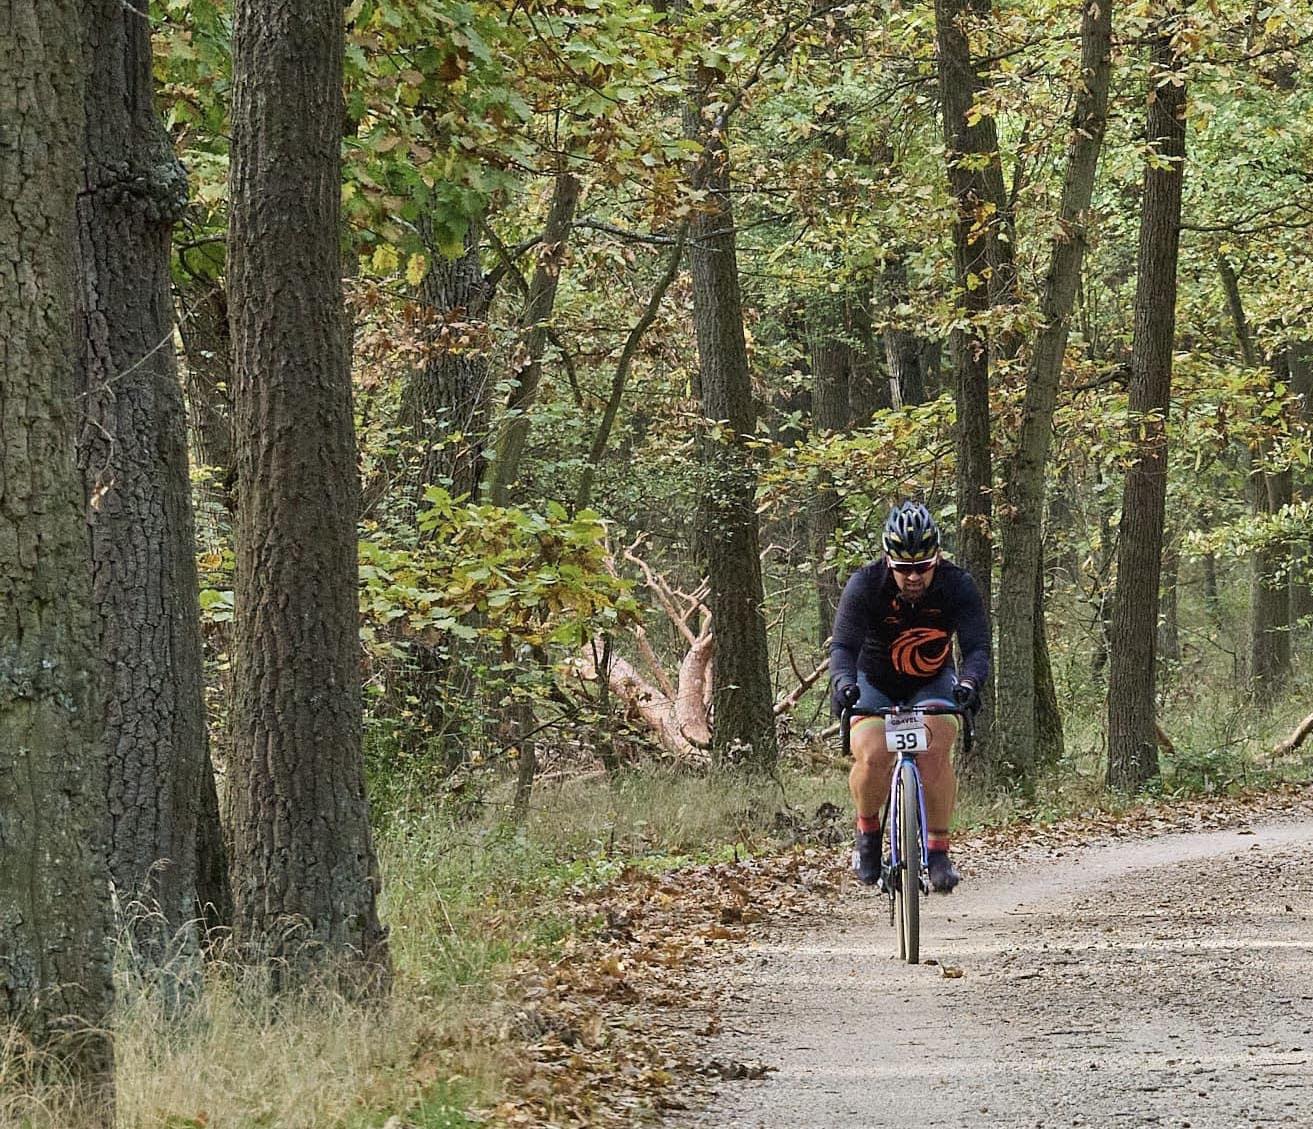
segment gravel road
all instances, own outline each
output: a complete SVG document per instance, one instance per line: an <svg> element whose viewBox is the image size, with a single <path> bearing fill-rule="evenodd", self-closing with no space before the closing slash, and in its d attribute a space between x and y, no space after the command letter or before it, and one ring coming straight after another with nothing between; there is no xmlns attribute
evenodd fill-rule
<svg viewBox="0 0 1313 1129"><path fill-rule="evenodd" d="M963 855L967 880L951 897L934 896L922 913L922 965L901 964L883 900L853 884L831 916L812 932L790 927L747 949L722 997L719 1034L710 1053L726 1060L763 1063L771 1069L764 1080L720 1083L710 1107L681 1122L725 1129L870 1129L881 1126L1189 1126L1313 1125L1313 818L1110 843L972 867Z"/></svg>

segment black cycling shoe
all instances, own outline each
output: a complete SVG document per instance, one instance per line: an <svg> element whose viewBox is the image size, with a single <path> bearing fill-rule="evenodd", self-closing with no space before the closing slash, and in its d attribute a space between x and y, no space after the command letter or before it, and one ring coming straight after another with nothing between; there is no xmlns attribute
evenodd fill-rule
<svg viewBox="0 0 1313 1129"><path fill-rule="evenodd" d="M928 873L930 885L933 891L940 893L951 893L961 880L960 873L949 857L947 851L928 851Z"/></svg>
<svg viewBox="0 0 1313 1129"><path fill-rule="evenodd" d="M865 832L857 831L852 856L852 869L858 880L866 885L875 885L881 876L881 836L879 832Z"/></svg>

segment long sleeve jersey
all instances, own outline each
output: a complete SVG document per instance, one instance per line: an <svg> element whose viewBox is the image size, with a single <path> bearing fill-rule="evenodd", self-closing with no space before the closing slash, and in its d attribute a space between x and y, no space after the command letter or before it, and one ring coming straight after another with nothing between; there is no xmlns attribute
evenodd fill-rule
<svg viewBox="0 0 1313 1129"><path fill-rule="evenodd" d="M990 628L977 586L967 570L941 558L932 581L919 601L912 603L901 598L887 562L883 559L860 568L847 582L835 616L830 647L832 681L845 677L854 679L859 668L875 687L897 701L905 698L953 666L952 637L956 633L962 658L961 678L983 687L990 672Z"/></svg>

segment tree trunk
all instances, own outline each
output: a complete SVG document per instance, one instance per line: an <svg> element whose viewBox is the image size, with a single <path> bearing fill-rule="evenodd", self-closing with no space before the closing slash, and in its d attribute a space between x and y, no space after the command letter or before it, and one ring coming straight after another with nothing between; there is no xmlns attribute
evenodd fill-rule
<svg viewBox="0 0 1313 1129"><path fill-rule="evenodd" d="M518 482L522 457L529 429L529 414L537 400L542 371L542 357L545 349L561 271L580 191L580 182L567 171L559 171L555 179L553 195L537 263L530 285L522 321L525 331L521 366L507 406L507 418L503 424L491 473L491 499L495 505L507 505L512 487Z"/></svg>
<svg viewBox="0 0 1313 1129"><path fill-rule="evenodd" d="M363 776L357 590L356 523L359 505L339 253L340 158L343 9L335 0L300 0L296 4L238 0L234 18L229 304L233 313L238 489L236 535L233 739L229 770L233 829L232 871L236 937L253 957L272 959L277 983L298 977L310 963L338 960L351 982L369 985L388 957L376 910L377 876Z"/></svg>
<svg viewBox="0 0 1313 1129"><path fill-rule="evenodd" d="M1250 597L1249 678L1251 689L1257 692L1271 692L1288 673L1290 666L1289 624L1290 616L1289 590L1284 580L1277 580L1287 565L1280 546L1265 545L1250 553ZM1267 474L1263 467L1271 445L1263 440L1248 458L1248 496L1254 513L1259 519L1277 512L1291 500L1291 476L1289 470L1274 474ZM1259 370L1260 362L1245 314L1237 275L1226 256L1219 256L1218 265L1244 363L1252 370ZM1279 377L1288 379L1289 373L1280 373Z"/></svg>
<svg viewBox="0 0 1313 1129"><path fill-rule="evenodd" d="M1034 596L1033 639L1037 765L1041 769L1053 769L1060 763L1065 752L1065 740L1062 714L1058 701L1047 640L1044 612L1045 595L1044 572L1042 566L1036 573L1036 586Z"/></svg>
<svg viewBox="0 0 1313 1129"><path fill-rule="evenodd" d="M1252 689L1257 693L1267 695L1285 684L1291 671L1289 557L1283 544L1268 544L1251 554L1251 595L1250 670ZM1252 484L1255 513L1261 517L1277 514L1291 501L1291 474L1289 470L1274 474L1264 473L1261 469L1254 473Z"/></svg>
<svg viewBox="0 0 1313 1129"><path fill-rule="evenodd" d="M1265 545L1250 553L1250 682L1254 691L1269 692L1284 680L1290 669L1290 604L1287 572L1289 563L1281 545ZM1271 448L1270 441L1260 441L1256 452L1250 454L1248 491L1253 512L1260 519L1278 512L1292 499L1291 474L1288 469L1274 474L1267 473L1264 466ZM1252 372L1259 372L1261 364L1244 311L1238 278L1229 260L1223 255L1218 257L1218 266L1244 363ZM1283 353L1274 364L1281 367L1274 377L1284 381L1290 380Z"/></svg>
<svg viewBox="0 0 1313 1129"><path fill-rule="evenodd" d="M889 409L892 405L890 382L884 374L881 362L883 355L883 343L877 341L874 329L871 308L873 285L867 283L854 287L848 295L847 314L849 331L854 343L851 360L849 414L852 427L861 428L868 425L876 411Z"/></svg>
<svg viewBox="0 0 1313 1129"><path fill-rule="evenodd" d="M825 293L813 300L812 321L810 328L810 351L813 380L813 425L818 434L846 433L850 424L850 373L851 351L845 335L843 303L839 296ZM812 506L811 525L811 552L814 569L818 619L818 643L823 645L829 634L841 587L834 558L834 537L840 526L840 498L828 474L823 474Z"/></svg>
<svg viewBox="0 0 1313 1129"><path fill-rule="evenodd" d="M195 513L196 531L202 544L226 543L232 534L229 523L235 479L232 420L232 352L226 293L221 280L200 275L177 292L181 310L179 328L185 359L184 395L194 463L212 468L213 476L207 489L201 490L193 481L191 499L200 501ZM196 897L201 924L206 931L232 926L232 902L228 871L228 854L216 783L216 765L222 767L222 751L209 745L209 718L204 718L206 759L199 785L196 836ZM216 651L227 652L231 642L231 624L215 624ZM220 693L227 698L231 683L228 674L220 675Z"/></svg>
<svg viewBox="0 0 1313 1129"><path fill-rule="evenodd" d="M195 460L198 465L215 468L217 481L226 489L231 488L232 469L234 465L231 398L232 351L226 293L221 279L201 275L179 288L180 317L179 329L185 356L185 389L189 424Z"/></svg>
<svg viewBox="0 0 1313 1129"><path fill-rule="evenodd" d="M1159 772L1155 705L1156 649L1168 449L1166 426L1170 405L1185 138L1185 89L1172 43L1171 25L1164 20L1151 29L1146 139L1156 154L1170 163L1163 167L1147 167L1144 176L1134 317L1129 408L1136 427L1131 464L1126 472L1118 547L1118 565L1112 629L1108 705L1109 729L1109 783L1131 789L1155 777Z"/></svg>
<svg viewBox="0 0 1313 1129"><path fill-rule="evenodd" d="M0 447L0 860L0 1022L61 1057L97 1108L92 1123L112 1125L112 1047L105 1028L112 999L107 852L110 840L103 737L104 714L83 491L75 459L75 405L71 378L78 360L73 325L76 219L83 123L83 7L64 0L6 0L0 8L0 131L0 182L6 186L0 220Z"/></svg>
<svg viewBox="0 0 1313 1129"><path fill-rule="evenodd" d="M987 615L992 604L992 469L990 439L989 370L990 349L985 321L991 303L986 279L991 275L993 233L978 221L1004 196L996 128L992 114L970 121L974 101L985 86L970 54L965 21L989 21L991 8L989 0L935 0L939 82L949 183L958 208L953 232L955 279L963 325L953 331L952 349L957 420L957 505L959 525L957 559L975 578ZM964 775L981 781L990 776L993 685L981 688L986 705L978 720L974 756L962 765Z"/></svg>
<svg viewBox="0 0 1313 1129"><path fill-rule="evenodd" d="M413 470L407 472L408 491L419 508L425 485L442 484L455 497L475 497L487 464L485 448L491 401L490 363L485 324L488 293L475 226L469 226L461 256L446 259L434 245L430 247L430 268L419 288L419 299L429 323L426 333L427 356L423 365L413 374L403 393L401 421L415 449Z"/></svg>
<svg viewBox="0 0 1313 1129"><path fill-rule="evenodd" d="M93 0L88 4L87 87L83 190L78 195L79 295L75 317L79 348L78 387L85 414L79 438L79 458L88 498L94 599L99 619L101 651L111 674L105 735L109 774L110 870L139 957L162 968L179 948L196 953L196 839L204 774L208 773L197 581L184 406L176 368L169 276L171 228L187 202L186 178L154 108L149 24L117 0Z"/></svg>
<svg viewBox="0 0 1313 1129"><path fill-rule="evenodd" d="M715 658L713 672L713 753L722 764L746 759L759 766L772 766L778 757L768 656L756 499L757 471L747 444L756 424L742 316L725 123L709 105L717 71L699 65L685 113L685 134L703 147L692 168L692 187L707 194L690 225L688 256L691 269L699 360L698 380L703 416L718 427L704 436L701 446L704 475L702 548L706 561L715 634Z"/></svg>
<svg viewBox="0 0 1313 1129"><path fill-rule="evenodd" d="M1055 405L1067 343L1069 323L1088 237L1089 211L1106 124L1111 62L1111 0L1087 0L1082 19L1081 89L1078 93L1058 221L1040 300L1040 324L1028 366L1020 432L1009 458L998 519L1001 543L999 617L1010 629L999 633L998 658L999 710L996 727L1008 777L1021 784L1027 795L1033 795L1038 761L1038 697L1034 674L1048 668L1047 657L1036 656L1036 645L1044 649L1043 625L1032 622L1042 607L1042 578L1044 492Z"/></svg>
<svg viewBox="0 0 1313 1129"><path fill-rule="evenodd" d="M904 325L899 324L901 317L897 308L907 304L909 300L907 268L904 260L900 256L886 259L882 274L882 288L885 307L885 315L889 322L883 334L890 398L893 405L898 407L923 403L927 397L922 367L922 344L917 335Z"/></svg>

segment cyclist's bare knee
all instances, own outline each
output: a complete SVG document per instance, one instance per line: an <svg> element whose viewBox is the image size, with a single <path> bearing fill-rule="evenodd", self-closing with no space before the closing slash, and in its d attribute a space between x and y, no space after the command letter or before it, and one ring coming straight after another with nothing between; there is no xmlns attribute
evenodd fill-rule
<svg viewBox="0 0 1313 1129"><path fill-rule="evenodd" d="M883 726L875 718L859 724L852 731L851 746L854 759L859 761L881 763L889 757Z"/></svg>

